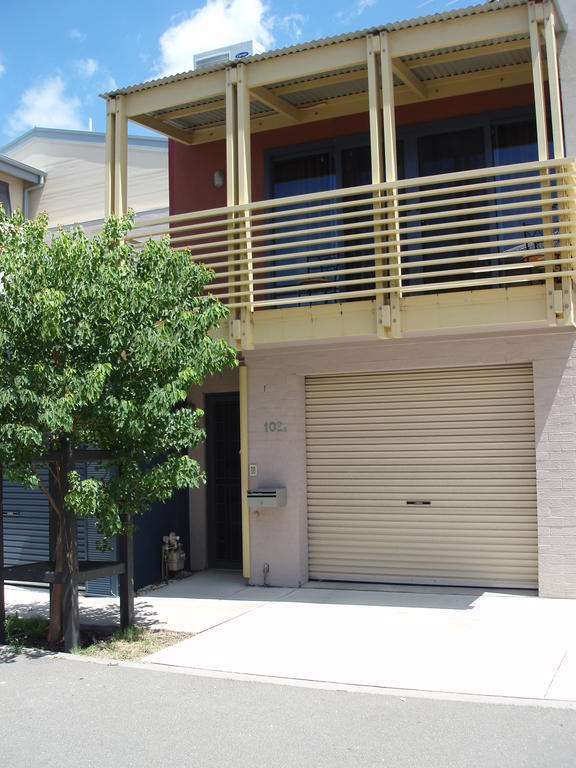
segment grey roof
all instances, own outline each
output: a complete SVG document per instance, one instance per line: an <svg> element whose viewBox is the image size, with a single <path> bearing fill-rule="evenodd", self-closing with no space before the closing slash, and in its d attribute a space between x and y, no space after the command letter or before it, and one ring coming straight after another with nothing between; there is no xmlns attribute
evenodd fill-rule
<svg viewBox="0 0 576 768"><path fill-rule="evenodd" d="M505 8L519 7L527 4L529 0L499 0L495 3L490 0L484 3L435 14L390 23L380 26L316 40L283 48L244 58L243 63L277 58L293 53L336 44L364 37L368 34L374 34L384 31L394 31L418 27L439 22L496 11ZM171 83L202 76L215 71L223 70L230 66L231 62L225 62L214 66L195 71L193 70L139 83L102 94L102 98L107 98L134 93ZM558 27L561 32L565 29L565 25L562 14L555 0L553 0L558 13Z"/></svg>
<svg viewBox="0 0 576 768"><path fill-rule="evenodd" d="M68 141L97 144L104 144L107 135L103 132L38 127L34 127L0 148L0 153L7 154L16 148L36 138L53 140ZM129 146L136 146L154 149L166 149L168 144L166 137L136 136L128 136Z"/></svg>
<svg viewBox="0 0 576 768"><path fill-rule="evenodd" d="M13 176L17 178L37 184L41 183L43 178L47 175L46 172L15 160L0 153L0 172Z"/></svg>

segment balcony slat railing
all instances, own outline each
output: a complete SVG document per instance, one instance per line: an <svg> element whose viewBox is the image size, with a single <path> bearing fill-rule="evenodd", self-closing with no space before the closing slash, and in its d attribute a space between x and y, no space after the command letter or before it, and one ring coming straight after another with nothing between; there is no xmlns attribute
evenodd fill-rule
<svg viewBox="0 0 576 768"><path fill-rule="evenodd" d="M576 275L576 167L573 161L564 159L475 170L323 192L171 216L142 222L128 235L136 244L147 238L169 237L173 247L185 248L194 260L210 265L215 274L210 290L234 308L253 310L375 298L380 295L411 295L539 283Z"/></svg>

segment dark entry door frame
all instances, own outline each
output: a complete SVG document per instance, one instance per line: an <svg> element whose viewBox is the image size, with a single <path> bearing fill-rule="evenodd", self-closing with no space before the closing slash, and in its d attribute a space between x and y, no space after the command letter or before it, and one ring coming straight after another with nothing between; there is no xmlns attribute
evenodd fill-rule
<svg viewBox="0 0 576 768"><path fill-rule="evenodd" d="M238 392L226 393L206 394L205 405L206 423L207 531L208 566L216 568L240 569L242 565L242 519L241 496L240 445L240 425L239 396Z"/></svg>

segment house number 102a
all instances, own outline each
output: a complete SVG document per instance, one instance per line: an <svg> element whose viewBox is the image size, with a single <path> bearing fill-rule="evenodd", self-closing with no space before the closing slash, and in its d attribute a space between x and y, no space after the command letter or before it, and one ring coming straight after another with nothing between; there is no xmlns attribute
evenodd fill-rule
<svg viewBox="0 0 576 768"><path fill-rule="evenodd" d="M265 432L287 432L287 426L281 421L268 421L264 423Z"/></svg>

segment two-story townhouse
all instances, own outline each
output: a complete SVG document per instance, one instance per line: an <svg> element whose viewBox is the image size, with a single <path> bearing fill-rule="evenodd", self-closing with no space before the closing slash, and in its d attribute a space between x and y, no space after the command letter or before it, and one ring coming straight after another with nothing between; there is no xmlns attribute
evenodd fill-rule
<svg viewBox="0 0 576 768"><path fill-rule="evenodd" d="M576 222L575 193L576 111L574 42L559 3L554 0L502 0L303 44L107 93L107 207L121 214L128 207L126 141L129 120L170 136L170 215L138 227L130 237L158 236L159 229L216 270L212 290L228 303L230 315L221 331L238 350L239 370L215 376L189 399L206 410L207 442L198 455L208 470L208 487L190 493L192 567L240 565L252 584L297 585L312 580L537 588L544 597L576 596L576 356L574 327ZM281 487L288 493L284 506L250 508L248 490Z"/></svg>

